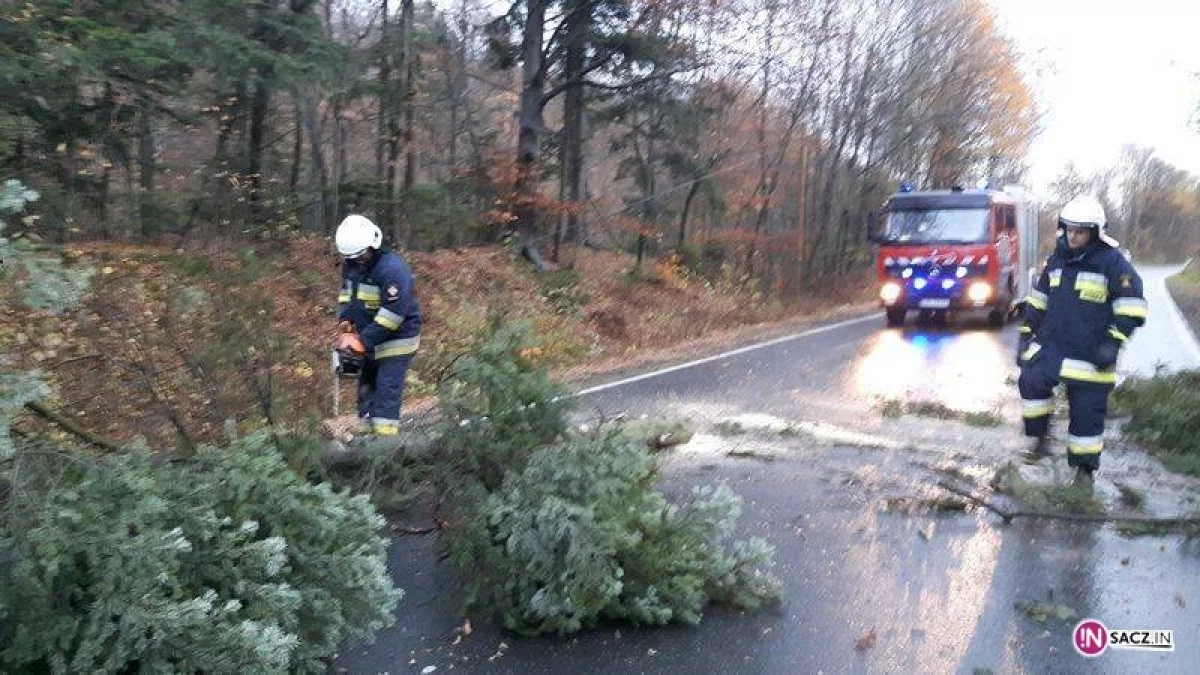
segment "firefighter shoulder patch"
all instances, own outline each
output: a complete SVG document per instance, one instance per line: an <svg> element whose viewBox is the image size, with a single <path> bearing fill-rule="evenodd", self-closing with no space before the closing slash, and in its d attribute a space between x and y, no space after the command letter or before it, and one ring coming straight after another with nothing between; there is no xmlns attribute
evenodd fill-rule
<svg viewBox="0 0 1200 675"><path fill-rule="evenodd" d="M400 289L399 284L393 283L386 286L386 297L389 302L398 300L400 296Z"/></svg>

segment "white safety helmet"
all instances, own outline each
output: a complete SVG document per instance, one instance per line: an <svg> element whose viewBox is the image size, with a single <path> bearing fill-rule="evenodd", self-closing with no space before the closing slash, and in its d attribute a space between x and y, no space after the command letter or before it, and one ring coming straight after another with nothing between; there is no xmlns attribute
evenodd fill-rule
<svg viewBox="0 0 1200 675"><path fill-rule="evenodd" d="M361 215L353 214L346 217L338 226L335 237L335 242L339 253L346 258L357 258L370 248L379 249L382 243L382 233L378 226L369 219Z"/></svg>
<svg viewBox="0 0 1200 675"><path fill-rule="evenodd" d="M1113 248L1118 248L1120 243L1106 233L1107 221L1103 206L1098 199L1090 195L1079 195L1072 199L1062 208L1059 218L1059 228L1064 229L1069 226L1094 228L1100 241Z"/></svg>

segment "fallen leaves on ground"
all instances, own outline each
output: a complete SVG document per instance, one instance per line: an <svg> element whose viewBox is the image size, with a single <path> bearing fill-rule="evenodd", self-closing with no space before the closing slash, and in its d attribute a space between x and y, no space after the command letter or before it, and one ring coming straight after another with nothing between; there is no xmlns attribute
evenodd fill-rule
<svg viewBox="0 0 1200 675"><path fill-rule="evenodd" d="M859 651L864 651L873 647L877 640L875 629L872 627L857 638L855 642L855 649Z"/></svg>

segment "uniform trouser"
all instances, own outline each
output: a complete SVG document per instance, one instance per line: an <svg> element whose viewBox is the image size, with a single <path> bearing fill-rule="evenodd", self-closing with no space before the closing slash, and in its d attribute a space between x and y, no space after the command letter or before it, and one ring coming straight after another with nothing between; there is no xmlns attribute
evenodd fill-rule
<svg viewBox="0 0 1200 675"><path fill-rule="evenodd" d="M1054 388L1061 382L1065 384L1069 408L1069 423L1067 445L1069 466L1095 470L1099 468L1108 398L1114 384L1104 382L1090 381L1079 377L1104 377L1103 373L1080 372L1069 364L1064 366L1063 359L1051 353L1052 349L1046 348L1022 367L1018 385L1023 402L1023 414L1025 434L1032 437L1039 437L1048 434L1050 418L1054 410Z"/></svg>
<svg viewBox="0 0 1200 675"><path fill-rule="evenodd" d="M367 430L378 435L394 435L398 434L400 413L407 370L413 358L411 354L376 359L372 358L365 361L359 378L358 397L358 414Z"/></svg>

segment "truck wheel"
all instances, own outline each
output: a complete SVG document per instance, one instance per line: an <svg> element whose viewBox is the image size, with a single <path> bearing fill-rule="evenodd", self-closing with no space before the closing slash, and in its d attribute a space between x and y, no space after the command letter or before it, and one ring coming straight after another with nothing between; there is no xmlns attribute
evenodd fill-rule
<svg viewBox="0 0 1200 675"><path fill-rule="evenodd" d="M1015 292L1011 278L1010 279L1007 285L1007 295L1000 303L993 306L988 316L988 322L991 327L996 328L1003 328L1010 318L1010 312L1009 307L1012 303Z"/></svg>
<svg viewBox="0 0 1200 675"><path fill-rule="evenodd" d="M903 308L888 308L886 311L886 322L889 327L897 327L903 325L906 317L906 310Z"/></svg>

